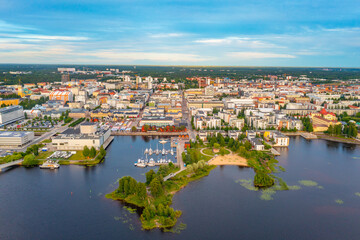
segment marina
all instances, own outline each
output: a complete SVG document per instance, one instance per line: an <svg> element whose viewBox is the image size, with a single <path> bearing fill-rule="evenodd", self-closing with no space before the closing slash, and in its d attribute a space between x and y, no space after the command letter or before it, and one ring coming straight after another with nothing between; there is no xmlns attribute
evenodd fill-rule
<svg viewBox="0 0 360 240"><path fill-rule="evenodd" d="M162 139L155 145L157 145L156 149L152 149L151 145L143 151L142 150L143 156L139 158L138 159L134 164L134 166L142 168L149 167L153 167L162 165L176 162L176 151L174 151L173 142L173 141L169 141ZM169 142L171 143L170 145L170 149L168 149L164 146L167 144L167 146ZM159 143L163 145L161 151L159 148Z"/></svg>

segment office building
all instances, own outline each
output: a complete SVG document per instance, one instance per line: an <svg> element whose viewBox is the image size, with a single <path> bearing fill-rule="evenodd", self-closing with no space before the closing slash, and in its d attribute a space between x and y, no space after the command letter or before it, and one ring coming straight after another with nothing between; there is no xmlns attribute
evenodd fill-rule
<svg viewBox="0 0 360 240"><path fill-rule="evenodd" d="M23 108L24 107L16 105L18 106L11 106L3 108L0 109L0 124L3 125L9 124L24 119L24 113Z"/></svg>

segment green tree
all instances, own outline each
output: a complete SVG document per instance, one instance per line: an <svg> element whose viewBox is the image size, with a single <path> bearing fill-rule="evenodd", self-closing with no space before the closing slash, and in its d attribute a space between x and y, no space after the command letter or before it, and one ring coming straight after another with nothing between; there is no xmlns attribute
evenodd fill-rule
<svg viewBox="0 0 360 240"><path fill-rule="evenodd" d="M32 147L34 155L37 156L39 155L39 147L36 143L35 145L32 146L34 147Z"/></svg>
<svg viewBox="0 0 360 240"><path fill-rule="evenodd" d="M146 187L144 183L139 182L138 185L138 189L137 193L138 197L142 200L145 200L146 196Z"/></svg>
<svg viewBox="0 0 360 240"><path fill-rule="evenodd" d="M84 146L84 148L82 152L82 153L84 157L88 157L90 153L90 151L88 147L86 146Z"/></svg>
<svg viewBox="0 0 360 240"><path fill-rule="evenodd" d="M146 185L149 185L151 182L156 176L156 175L155 171L151 169L152 170L148 171L145 175L146 175Z"/></svg>
<svg viewBox="0 0 360 240"><path fill-rule="evenodd" d="M36 159L35 161L35 156L33 154L29 154L25 156L24 159L23 163L22 164L23 166L30 167L38 165L38 161Z"/></svg>
<svg viewBox="0 0 360 240"><path fill-rule="evenodd" d="M246 141L244 145L245 149L249 151L250 149L251 151L252 146L250 142L248 141Z"/></svg>
<svg viewBox="0 0 360 240"><path fill-rule="evenodd" d="M89 156L90 158L94 158L96 155L96 149L92 146L89 152Z"/></svg>
<svg viewBox="0 0 360 240"><path fill-rule="evenodd" d="M150 186L150 190L152 195L156 198L162 196L164 192L163 188L159 179L159 177L155 177L151 182L149 186Z"/></svg>
<svg viewBox="0 0 360 240"><path fill-rule="evenodd" d="M151 219L151 215L150 211L148 207L146 207L143 212L142 215L143 218L148 221Z"/></svg>

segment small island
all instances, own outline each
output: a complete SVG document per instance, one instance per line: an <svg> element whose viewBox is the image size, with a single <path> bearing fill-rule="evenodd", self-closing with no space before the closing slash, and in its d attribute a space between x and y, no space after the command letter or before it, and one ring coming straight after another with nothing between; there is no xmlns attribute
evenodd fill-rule
<svg viewBox="0 0 360 240"><path fill-rule="evenodd" d="M114 200L119 200L139 209L141 213L140 218L143 229L148 230L156 228L165 229L173 227L182 213L180 210L175 210L171 207L173 195L191 182L206 176L218 165L235 165L253 168L256 173L254 179L254 186L260 188L272 187L278 181L281 185L286 184L273 174L284 169L276 165L277 161L270 152L264 151L256 151L252 150L251 143L243 138L235 140L218 134L218 136L208 136L208 142L206 145L199 138L194 142L190 142L190 147L183 153L182 157L187 166L185 170L181 170L172 163L160 166L157 172L151 170L146 173L146 182L142 183L129 176L122 177L119 181L119 187L114 191L106 195L106 197ZM229 157L230 161L235 161L234 164L228 161L224 164L220 160ZM214 154L219 153L220 155Z"/></svg>

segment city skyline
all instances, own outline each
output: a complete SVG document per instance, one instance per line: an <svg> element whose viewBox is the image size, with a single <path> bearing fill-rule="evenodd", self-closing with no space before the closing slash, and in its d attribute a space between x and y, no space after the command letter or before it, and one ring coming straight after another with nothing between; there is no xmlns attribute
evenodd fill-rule
<svg viewBox="0 0 360 240"><path fill-rule="evenodd" d="M270 3L263 1L250 2L240 1L159 1L155 4L147 1L126 1L120 2L110 0L99 3L95 1L37 1L37 5L22 1L0 1L0 63L43 63L62 64L171 65L258 66L359 67L360 57L360 29L359 10L354 0L329 2L321 1L277 1Z"/></svg>

